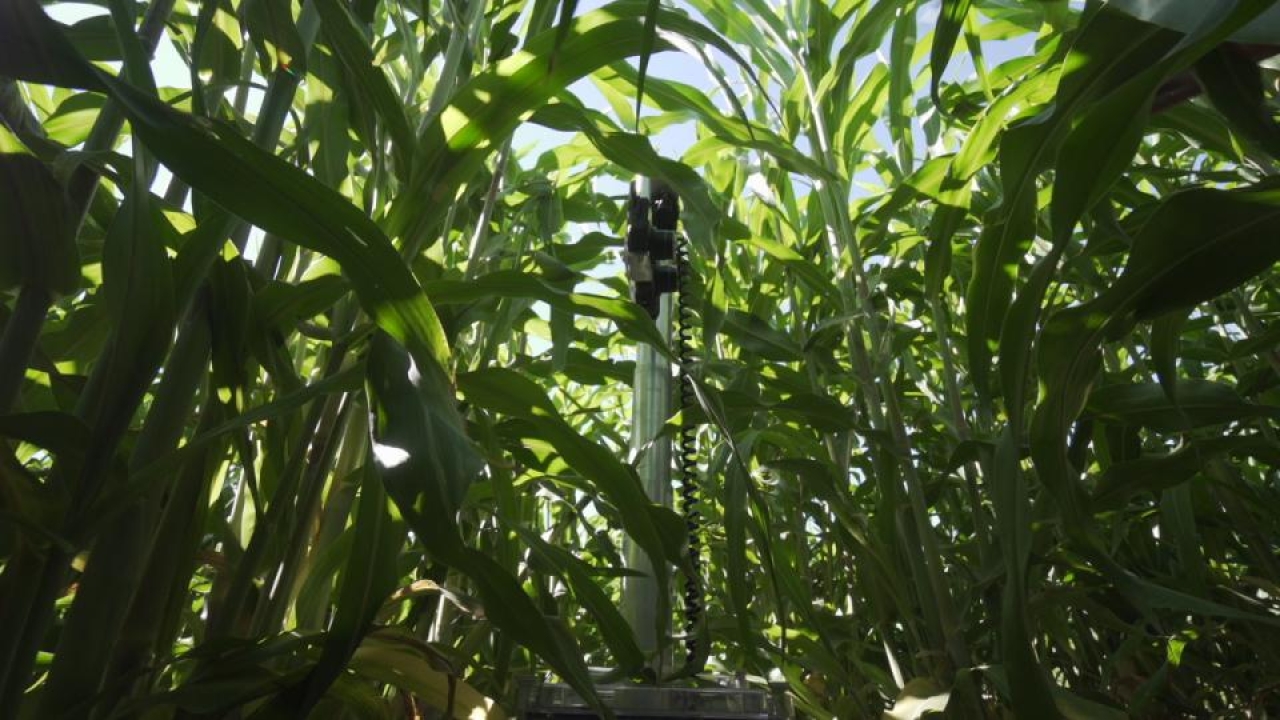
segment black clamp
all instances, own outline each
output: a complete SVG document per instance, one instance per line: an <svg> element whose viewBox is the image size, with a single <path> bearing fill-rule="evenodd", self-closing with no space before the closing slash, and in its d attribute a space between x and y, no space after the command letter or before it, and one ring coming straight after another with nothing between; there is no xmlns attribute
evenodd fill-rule
<svg viewBox="0 0 1280 720"><path fill-rule="evenodd" d="M632 183L624 259L634 301L645 309L652 318L658 318L661 294L677 292L679 288L679 270L677 262L677 230L680 212L678 195L667 185L659 181L640 178Z"/></svg>

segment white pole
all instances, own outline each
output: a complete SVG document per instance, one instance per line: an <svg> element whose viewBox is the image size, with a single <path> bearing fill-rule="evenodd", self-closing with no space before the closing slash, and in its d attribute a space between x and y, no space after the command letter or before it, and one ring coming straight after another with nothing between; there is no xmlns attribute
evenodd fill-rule
<svg viewBox="0 0 1280 720"><path fill-rule="evenodd" d="M646 493L653 502L670 508L673 504L671 478L672 450L670 436L659 437L664 423L671 416L672 382L670 361L650 344L642 343L638 346L633 389L631 452L638 459L637 470ZM623 544L628 568L644 573L644 577L630 577L623 579L622 612L634 631L639 649L653 659L660 678L668 661L657 652L671 634L669 611L659 618L660 607L670 607L670 602L660 602L655 572L669 572L664 565L655 569L646 553L628 537ZM669 344L672 326L670 294L660 296L659 314L656 323L661 337ZM639 197L649 197L650 185L646 178L638 178L636 192Z"/></svg>

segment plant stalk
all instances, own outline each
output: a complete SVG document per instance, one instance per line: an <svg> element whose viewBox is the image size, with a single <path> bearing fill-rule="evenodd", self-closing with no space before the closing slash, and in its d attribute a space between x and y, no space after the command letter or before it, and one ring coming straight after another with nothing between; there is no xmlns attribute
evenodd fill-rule
<svg viewBox="0 0 1280 720"><path fill-rule="evenodd" d="M52 305L53 297L47 290L31 285L24 285L21 290L14 308L0 335L0 415L7 414L15 407L32 357L48 312Z"/></svg>

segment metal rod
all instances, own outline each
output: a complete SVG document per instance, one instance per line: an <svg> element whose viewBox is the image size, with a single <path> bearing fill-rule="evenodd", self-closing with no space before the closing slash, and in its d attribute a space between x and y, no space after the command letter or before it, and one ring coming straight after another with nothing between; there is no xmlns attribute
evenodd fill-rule
<svg viewBox="0 0 1280 720"><path fill-rule="evenodd" d="M663 425L671 415L672 381L670 361L650 344L643 343L638 346L634 383L631 443L631 453L639 458L637 469L646 493L653 502L669 508L673 505L671 440L669 436L660 436ZM647 554L628 537L623 545L627 566L643 573L645 577L629 577L624 580L622 598L622 613L633 629L640 650L653 658L665 644L664 639L671 636L670 618L658 618L661 605L654 572L669 572L665 565L655 570ZM656 324L664 341L670 342L672 323L670 294L662 294ZM637 181L637 195L647 197L651 188L648 181L642 178ZM655 657L659 677L667 664L666 657Z"/></svg>

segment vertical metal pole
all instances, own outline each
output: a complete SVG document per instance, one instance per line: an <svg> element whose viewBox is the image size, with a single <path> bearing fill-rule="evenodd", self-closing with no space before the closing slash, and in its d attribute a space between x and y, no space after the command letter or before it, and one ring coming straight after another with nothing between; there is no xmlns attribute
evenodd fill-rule
<svg viewBox="0 0 1280 720"><path fill-rule="evenodd" d="M671 415L672 389L671 365L668 359L646 342L638 346L634 383L631 441L631 452L639 457L637 469L646 493L653 502L669 507L673 504L671 477L672 451L670 437L658 437L664 423ZM665 565L655 570L647 554L628 537L623 546L628 568L644 573L644 577L624 578L622 598L622 613L632 627L640 650L654 659L660 677L668 663L665 657L655 656L667 637L671 635L670 618L658 618L660 604L655 572L667 572ZM664 293L660 298L659 315L656 322L660 335L669 343L672 329L671 296ZM648 195L649 184L642 180L637 189L638 194Z"/></svg>

